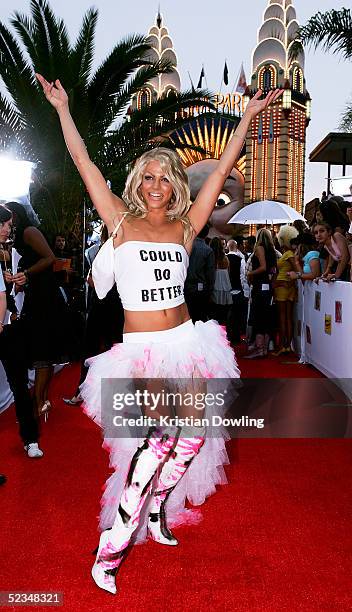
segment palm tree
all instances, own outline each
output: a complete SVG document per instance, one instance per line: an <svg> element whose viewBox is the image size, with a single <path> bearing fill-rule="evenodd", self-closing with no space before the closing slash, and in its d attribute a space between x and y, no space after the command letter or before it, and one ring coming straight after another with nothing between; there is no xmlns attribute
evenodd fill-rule
<svg viewBox="0 0 352 612"><path fill-rule="evenodd" d="M69 231L77 224L85 194L84 187L72 163L64 142L56 112L47 103L35 78L35 71L44 74L49 81L59 78L68 93L71 112L93 160L112 183L113 190L120 194L126 177L128 164L150 147L155 146L155 141L165 139L165 134L183 125L182 110L206 103L203 98L209 94L204 91L188 91L155 101L149 107L125 114L133 96L158 74L170 71L170 64L166 62L151 62L146 59L150 46L143 35L132 34L116 45L96 70L92 72L95 33L98 11L90 8L85 15L76 42L71 46L64 22L55 16L46 0L30 0L30 18L16 12L11 20L15 35L0 21L0 74L8 95L0 94L0 148L18 157L36 163L32 201L42 220L45 229L51 233Z"/></svg>
<svg viewBox="0 0 352 612"><path fill-rule="evenodd" d="M350 9L343 8L340 10L333 10L323 13L319 12L315 15L303 26L299 30L297 34L297 40L292 47L292 57L296 56L302 45L310 45L317 49L320 45L324 51L331 51L334 53L341 53L343 58L347 60L352 60L352 15ZM340 128L347 131L352 131L352 102L350 101L347 105L346 109L342 117Z"/></svg>

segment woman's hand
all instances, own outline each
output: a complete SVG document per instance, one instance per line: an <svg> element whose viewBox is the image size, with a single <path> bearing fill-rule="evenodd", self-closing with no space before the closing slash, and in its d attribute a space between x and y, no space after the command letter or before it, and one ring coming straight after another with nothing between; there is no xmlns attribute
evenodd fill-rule
<svg viewBox="0 0 352 612"><path fill-rule="evenodd" d="M20 272L12 276L12 280L15 284L17 286L21 287L25 285L28 281L28 279L25 273L24 272Z"/></svg>
<svg viewBox="0 0 352 612"><path fill-rule="evenodd" d="M298 275L296 271L290 271L286 273L288 277L292 280L294 280L298 279L299 276Z"/></svg>
<svg viewBox="0 0 352 612"><path fill-rule="evenodd" d="M37 79L41 85L45 96L52 106L58 111L63 108L68 106L68 96L65 90L58 79L54 82L49 83L42 75L36 73Z"/></svg>
<svg viewBox="0 0 352 612"><path fill-rule="evenodd" d="M5 282L9 284L13 282L13 280L12 273L9 271L5 271L4 270L3 275Z"/></svg>
<svg viewBox="0 0 352 612"><path fill-rule="evenodd" d="M326 283L327 282L335 281L336 279L336 278L335 274L331 273L330 273L323 277L323 279Z"/></svg>
<svg viewBox="0 0 352 612"><path fill-rule="evenodd" d="M259 99L263 93L261 89L259 89L254 96L247 105L245 113L250 114L252 119L261 112L265 110L270 104L275 102L282 94L284 90L282 89L277 89L269 92L266 97L262 100Z"/></svg>

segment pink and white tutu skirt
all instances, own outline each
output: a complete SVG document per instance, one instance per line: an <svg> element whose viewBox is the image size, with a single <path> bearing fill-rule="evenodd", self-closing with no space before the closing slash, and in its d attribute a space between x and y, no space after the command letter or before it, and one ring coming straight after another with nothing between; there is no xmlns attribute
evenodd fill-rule
<svg viewBox="0 0 352 612"><path fill-rule="evenodd" d="M84 411L91 418L102 428L104 437L103 447L110 453L110 465L114 471L106 483L101 504L100 527L102 531L113 525L118 505L124 486L131 460L144 438L128 436L111 437L102 424L101 388L103 379L113 380L120 379L164 379L181 380L197 378L206 379L228 379L229 383L240 376L234 353L227 339L225 330L213 320L205 322L198 321L195 324L190 320L177 327L164 331L127 333L123 335L123 343L114 345L112 349L88 360L89 370L85 381L81 387ZM206 436L205 443L168 499L166 507L169 526L198 522L200 516L200 512L184 508L186 500L197 506L202 504L206 498L216 491L216 485L227 483L223 465L229 463L224 441L229 437L224 427L219 426L216 436ZM136 537L136 541L143 541L146 536L146 522L148 507L146 502Z"/></svg>

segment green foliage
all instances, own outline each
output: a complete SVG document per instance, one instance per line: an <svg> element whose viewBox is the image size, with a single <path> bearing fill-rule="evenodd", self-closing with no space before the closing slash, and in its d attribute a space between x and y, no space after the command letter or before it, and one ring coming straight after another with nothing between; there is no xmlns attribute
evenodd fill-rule
<svg viewBox="0 0 352 612"><path fill-rule="evenodd" d="M295 59L304 46L312 46L316 49L320 47L327 52L331 51L336 54L340 53L345 60L352 60L352 15L350 9L343 8L340 10L333 10L323 13L319 12L310 19L307 24L299 28L295 42L291 45L290 54L291 59ZM341 118L340 129L348 132L352 131L352 104L349 103Z"/></svg>
<svg viewBox="0 0 352 612"><path fill-rule="evenodd" d="M351 132L352 134L352 101L349 101L343 114L341 118L341 122L339 128L342 131L347 132Z"/></svg>
<svg viewBox="0 0 352 612"><path fill-rule="evenodd" d="M58 77L68 94L71 113L86 144L91 159L97 164L116 193L122 192L129 164L144 151L165 140L167 133L184 124L180 111L204 103L204 97L210 94L205 91L188 91L156 101L149 107L125 116L132 98L153 77L171 70L169 62L152 63L146 59L150 46L143 35L133 34L118 42L96 70L92 72L95 32L98 15L97 9L89 9L85 15L76 41L71 45L64 21L56 17L46 0L30 0L30 18L16 12L11 22L14 32L0 22L0 75L8 95L0 95L0 148L17 158L30 160L36 164L32 202L40 216L45 230L51 234L69 232L78 227L85 189L67 151L56 112L47 102L35 77L35 72L41 73L51 82Z"/></svg>
<svg viewBox="0 0 352 612"><path fill-rule="evenodd" d="M341 53L344 59L352 59L352 17L350 9L343 8L340 10L333 10L323 13L319 12L310 19L307 23L299 29L298 37L302 42L303 45L312 45L315 49L320 46L326 51L331 51L334 53Z"/></svg>

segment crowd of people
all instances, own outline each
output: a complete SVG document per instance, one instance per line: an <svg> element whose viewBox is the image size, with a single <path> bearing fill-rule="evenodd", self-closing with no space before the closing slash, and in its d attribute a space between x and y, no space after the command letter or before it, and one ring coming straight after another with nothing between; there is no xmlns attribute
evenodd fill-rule
<svg viewBox="0 0 352 612"><path fill-rule="evenodd" d="M0 357L15 398L16 413L21 437L28 457L41 457L44 453L39 447L39 418L48 416L51 406L48 392L54 365L81 359L81 372L76 392L64 402L73 405L81 403L80 387L87 373L86 359L110 349L116 342L121 342L124 322L123 308L115 285L101 301L95 291L91 268L100 247L98 242L86 251L87 278L80 278L77 263L72 270L73 255L67 249L65 236L57 235L51 247L39 229L33 226L23 206L15 202L9 202L0 207L0 257L2 280L0 288ZM247 359L265 357L271 348L273 356L293 352L293 307L297 299L297 282L351 280L352 224L352 208L340 198L322 199L310 227L303 222L282 226L276 231L263 227L257 228L256 235L238 235L228 240L221 237L208 238L209 226L205 225L194 241L184 288L185 300L193 322L214 319L226 327L228 340L234 345L244 340L248 346ZM86 311L82 313L80 326L70 309L74 286L84 279L86 289ZM34 368L35 374L33 395L28 391L28 368ZM12 273L12 247L15 251L18 263L16 273ZM102 225L100 246L108 239L107 229ZM20 314L14 299L16 295L22 296Z"/></svg>
<svg viewBox="0 0 352 612"><path fill-rule="evenodd" d="M337 196L322 200L310 227L303 221L297 221L290 225L281 226L277 231L259 226L255 236L236 236L228 241L221 237L207 238L209 227L206 226L195 242L191 256L186 288L186 297L193 320L213 318L226 326L228 339L235 345L244 336L249 346L248 358L266 357L270 346L274 355L292 352L293 324L293 310L297 297L298 281L332 282L340 280L351 282L352 225L352 210L350 203Z"/></svg>

